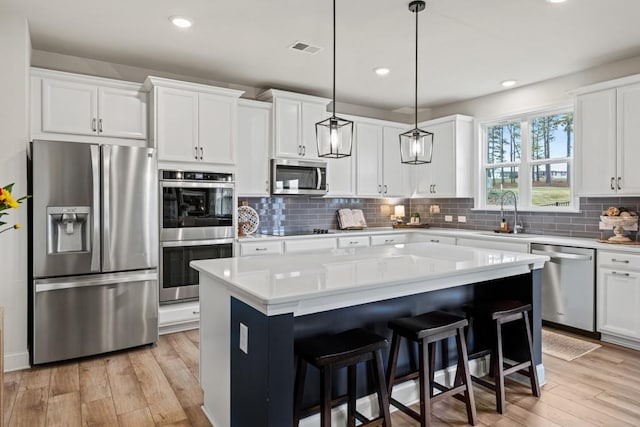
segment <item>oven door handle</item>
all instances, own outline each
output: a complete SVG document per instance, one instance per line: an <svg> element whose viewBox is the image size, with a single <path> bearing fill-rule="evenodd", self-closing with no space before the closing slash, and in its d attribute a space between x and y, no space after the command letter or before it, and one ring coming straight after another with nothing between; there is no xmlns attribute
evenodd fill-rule
<svg viewBox="0 0 640 427"><path fill-rule="evenodd" d="M207 183L202 182L182 181L161 181L161 186L164 188L229 188L234 189L234 183L225 182Z"/></svg>
<svg viewBox="0 0 640 427"><path fill-rule="evenodd" d="M176 247L193 246L216 245L229 244L233 244L234 239L212 239L208 240L194 240L172 241L168 241L160 242L160 247Z"/></svg>

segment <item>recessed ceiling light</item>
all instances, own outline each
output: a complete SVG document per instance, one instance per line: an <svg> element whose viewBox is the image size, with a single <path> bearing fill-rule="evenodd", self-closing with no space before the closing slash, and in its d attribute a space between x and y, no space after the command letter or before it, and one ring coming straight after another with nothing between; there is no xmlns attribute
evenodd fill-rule
<svg viewBox="0 0 640 427"><path fill-rule="evenodd" d="M390 73L390 69L383 67L376 67L378 68L374 68L374 72L378 75L381 76L385 76Z"/></svg>
<svg viewBox="0 0 640 427"><path fill-rule="evenodd" d="M183 16L171 16L169 19L171 23L175 26L179 28L187 28L191 27L193 23L191 19Z"/></svg>
<svg viewBox="0 0 640 427"><path fill-rule="evenodd" d="M563 3L567 0L545 0L549 3L555 4L556 3Z"/></svg>
<svg viewBox="0 0 640 427"><path fill-rule="evenodd" d="M506 81L502 81L501 84L504 87L511 87L517 84L517 81L515 80L504 80Z"/></svg>

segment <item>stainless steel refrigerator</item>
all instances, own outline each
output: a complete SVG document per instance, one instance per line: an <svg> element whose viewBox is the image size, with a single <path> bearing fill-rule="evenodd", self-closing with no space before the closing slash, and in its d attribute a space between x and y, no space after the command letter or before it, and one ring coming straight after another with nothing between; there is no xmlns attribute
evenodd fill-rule
<svg viewBox="0 0 640 427"><path fill-rule="evenodd" d="M30 352L33 365L97 354L156 342L158 337L158 285L157 262L158 254L157 171L154 149L122 146L49 141L32 141L30 156L30 171L32 198L31 224L32 248L30 299Z"/></svg>

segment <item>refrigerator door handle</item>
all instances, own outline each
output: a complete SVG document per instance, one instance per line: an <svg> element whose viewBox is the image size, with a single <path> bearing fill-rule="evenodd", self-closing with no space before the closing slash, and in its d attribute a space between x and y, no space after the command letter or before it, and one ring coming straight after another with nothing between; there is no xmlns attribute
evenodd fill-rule
<svg viewBox="0 0 640 427"><path fill-rule="evenodd" d="M92 178L92 195L93 199L92 204L92 219L91 259L90 270L92 272L100 272L100 266L100 195L100 147L96 145L90 146Z"/></svg>
<svg viewBox="0 0 640 427"><path fill-rule="evenodd" d="M111 239L110 220L110 187L111 147L103 144L102 149L102 206L102 229L103 233L102 238L102 264L103 271L108 271L111 269L110 244Z"/></svg>
<svg viewBox="0 0 640 427"><path fill-rule="evenodd" d="M66 279L35 280L35 292L37 293L55 290L112 285L116 284L157 280L159 275L154 271L134 273L124 275L120 274L105 277Z"/></svg>

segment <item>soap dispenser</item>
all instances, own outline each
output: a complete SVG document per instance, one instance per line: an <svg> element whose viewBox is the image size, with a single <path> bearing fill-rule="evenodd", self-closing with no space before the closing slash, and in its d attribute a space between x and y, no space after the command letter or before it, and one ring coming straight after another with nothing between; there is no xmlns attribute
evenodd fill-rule
<svg viewBox="0 0 640 427"><path fill-rule="evenodd" d="M505 219L506 218L502 218L502 220L500 224L500 231L503 232L507 232L508 230L508 225Z"/></svg>

